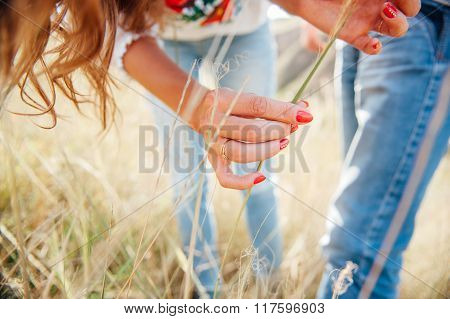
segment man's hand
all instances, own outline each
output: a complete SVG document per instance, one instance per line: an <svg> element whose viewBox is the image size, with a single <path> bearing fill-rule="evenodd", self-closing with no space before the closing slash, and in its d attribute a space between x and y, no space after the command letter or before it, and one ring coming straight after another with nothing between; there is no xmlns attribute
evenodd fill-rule
<svg viewBox="0 0 450 319"><path fill-rule="evenodd" d="M308 23L304 23L302 26L302 31L301 36L303 43L304 47L309 51L313 53L319 53L323 51L326 45L325 41L322 37L322 33L317 28L312 25Z"/></svg>
<svg viewBox="0 0 450 319"><path fill-rule="evenodd" d="M420 11L420 0L392 0L392 2L385 2L385 0L354 0L354 10L340 34L339 37L360 50L368 54L376 54L380 52L381 48L381 44L379 40L369 36L369 31L375 31L388 36L399 37L405 34L409 28L406 16L414 16ZM339 17L343 1L341 0L274 0L273 2L278 4L291 13L300 16L324 32L329 33L333 30Z"/></svg>

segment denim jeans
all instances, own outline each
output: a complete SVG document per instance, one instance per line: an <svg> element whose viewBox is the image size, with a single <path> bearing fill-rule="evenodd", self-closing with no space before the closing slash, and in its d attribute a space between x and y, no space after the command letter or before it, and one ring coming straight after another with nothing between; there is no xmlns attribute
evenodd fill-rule
<svg viewBox="0 0 450 319"><path fill-rule="evenodd" d="M209 183L204 173L205 165L201 166L199 170L195 170L201 162L205 155L203 138L185 125L178 123L169 147L168 165L172 179L176 201L176 214L183 247L187 255L190 242L199 188L201 186L202 190L199 213L199 230L196 237L196 246L193 262L194 271L206 292L212 295L219 274L220 262L217 251L215 218L213 208L207 196ZM273 38L267 24L252 33L234 37L223 61L228 71L220 81L220 86L238 90L249 76L245 91L265 96L272 96L276 91L275 68L276 53ZM272 184L267 182L254 187L246 208L246 218L254 255L252 265L256 274L261 277L266 277L278 268L282 257L282 241L278 219L278 206ZM189 73L195 60L204 58L215 40L211 38L195 42L173 41L164 40L164 51L183 69ZM173 115L154 108L157 125L164 126L165 138L163 142L167 144L169 133L168 127L174 123ZM244 165L235 165L238 174L257 170L257 162ZM228 203L228 209L238 210L241 203ZM199 78L198 68L193 70L193 77ZM264 170L266 176L270 176L267 164ZM234 222L234 218L229 220L229 228ZM226 41L222 38L221 45ZM269 166L271 161L265 161Z"/></svg>
<svg viewBox="0 0 450 319"><path fill-rule="evenodd" d="M421 13L409 21L411 27L405 37L394 39L381 36L383 51L380 55L368 56L347 45L339 52L337 71L341 75L337 90L341 92L341 103L345 159L339 185L329 212L330 221L327 234L323 239L324 251L327 263L318 294L319 298L331 298L334 282L333 270L344 268L347 261L351 261L359 267L354 273L352 284L340 292L339 298L396 298L402 261L402 256L413 234L415 217L428 184L440 160L446 151L450 133L449 99L450 91L450 7L441 9L440 24Z"/></svg>

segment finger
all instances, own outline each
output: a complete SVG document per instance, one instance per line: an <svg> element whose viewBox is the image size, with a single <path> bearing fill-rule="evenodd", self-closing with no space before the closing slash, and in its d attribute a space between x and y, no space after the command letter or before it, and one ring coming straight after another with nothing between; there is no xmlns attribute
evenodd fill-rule
<svg viewBox="0 0 450 319"><path fill-rule="evenodd" d="M214 169L219 182L223 187L228 188L239 190L243 190L252 188L253 186L262 182L266 179L264 175L260 172L256 172L240 176L234 174L230 167L230 163L227 161L221 158L215 153L210 153L208 157Z"/></svg>
<svg viewBox="0 0 450 319"><path fill-rule="evenodd" d="M390 2L386 2L383 6L381 13L382 22L377 31L383 34L394 37L399 37L404 35L408 30L409 26L405 15L397 8L396 8L394 4Z"/></svg>
<svg viewBox="0 0 450 319"><path fill-rule="evenodd" d="M380 53L382 49L382 44L380 40L376 38L374 38L368 35L363 35L357 38L356 38L354 42L353 43L354 47L362 51L367 54L374 55Z"/></svg>
<svg viewBox="0 0 450 319"><path fill-rule="evenodd" d="M291 134L292 129L292 125L280 122L256 119L251 119L234 116L229 116L224 124L221 128L219 135L230 139L252 143L258 143L281 139Z"/></svg>
<svg viewBox="0 0 450 319"><path fill-rule="evenodd" d="M289 140L285 138L280 140L271 141L262 143L245 143L220 137L213 146L213 150L212 151L218 154L223 158L233 162L244 163L248 163L260 161L273 157L289 145Z"/></svg>
<svg viewBox="0 0 450 319"><path fill-rule="evenodd" d="M236 106L235 110L238 114L242 114L245 116L249 116L257 118L262 118L292 124L305 124L312 121L313 117L306 109L306 104L301 101L296 104L274 100L269 98L251 94L244 94L239 100Z"/></svg>
<svg viewBox="0 0 450 319"><path fill-rule="evenodd" d="M313 118L311 114L306 109L306 104L301 101L297 104L279 101L249 93L242 93L238 100L231 113L237 116L242 116L254 118L262 118L292 124L305 124L311 122ZM223 103L226 105L230 104L233 98L236 93L230 90L222 90L220 100L222 109L224 109Z"/></svg>
<svg viewBox="0 0 450 319"><path fill-rule="evenodd" d="M412 17L416 16L419 12L421 7L421 1L419 0L396 0L394 2L397 7L401 11L407 16Z"/></svg>

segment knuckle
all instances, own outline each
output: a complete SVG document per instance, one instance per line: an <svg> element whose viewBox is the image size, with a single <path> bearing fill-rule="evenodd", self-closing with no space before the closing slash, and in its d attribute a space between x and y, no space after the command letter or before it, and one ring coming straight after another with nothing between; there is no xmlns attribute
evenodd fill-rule
<svg viewBox="0 0 450 319"><path fill-rule="evenodd" d="M286 104L282 104L281 108L280 106L280 111L281 115L285 118L288 118L289 114L289 112L295 108L297 106L292 104L284 103Z"/></svg>
<svg viewBox="0 0 450 319"><path fill-rule="evenodd" d="M266 114L268 106L268 102L267 98L252 94L250 101L250 110L253 116L260 117Z"/></svg>

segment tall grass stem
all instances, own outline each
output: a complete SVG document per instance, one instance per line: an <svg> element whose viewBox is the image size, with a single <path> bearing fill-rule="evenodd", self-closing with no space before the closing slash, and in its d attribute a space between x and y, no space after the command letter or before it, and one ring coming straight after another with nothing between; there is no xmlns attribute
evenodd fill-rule
<svg viewBox="0 0 450 319"><path fill-rule="evenodd" d="M346 0L343 5L341 12L335 27L331 33L327 43L323 51L320 53L318 58L314 64L297 92L291 102L291 103L296 104L301 98L329 51L334 44L338 36L352 12L352 7L354 0ZM238 225L252 192L252 187L247 192L239 211L238 216L229 239L222 261L220 269L220 273L222 273L227 256L229 251ZM213 298L216 298L220 279L220 274L216 281ZM265 160L259 162L257 169L257 173L261 170Z"/></svg>

